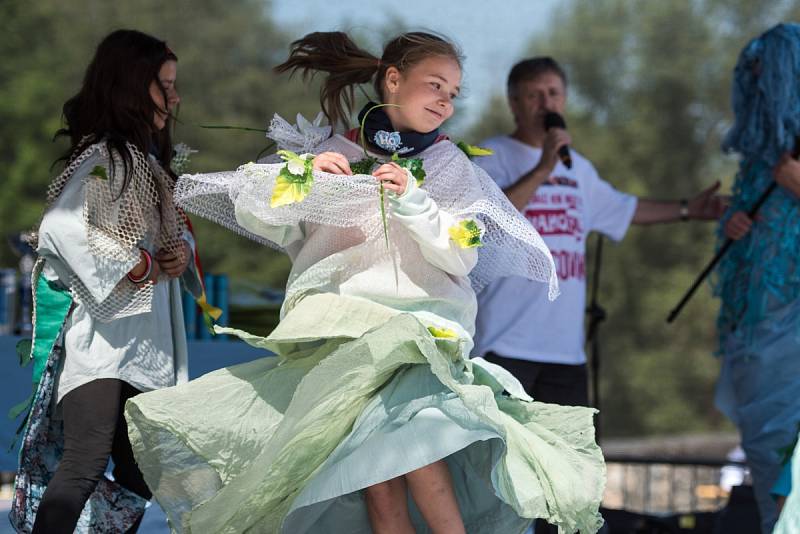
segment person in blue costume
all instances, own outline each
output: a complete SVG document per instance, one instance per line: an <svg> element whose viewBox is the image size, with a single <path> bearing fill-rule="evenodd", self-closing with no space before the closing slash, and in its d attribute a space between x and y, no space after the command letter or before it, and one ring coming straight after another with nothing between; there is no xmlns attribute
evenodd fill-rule
<svg viewBox="0 0 800 534"><path fill-rule="evenodd" d="M169 386L187 380L187 353L181 306L181 283L198 295L203 292L192 263L194 241L185 224L185 216L171 200L176 177L168 170L173 151L169 130L171 111L180 101L176 90L177 58L163 41L135 30L117 30L102 39L88 68L80 91L64 105L65 128L59 132L71 140L64 171L49 185L44 213L35 238L38 260L33 274L34 324L32 345L22 352L23 359L33 363L33 394L24 426L10 520L19 533L136 532L151 494L135 462L122 412L127 399L141 392ZM113 481L104 476L110 457L114 460Z"/></svg>
<svg viewBox="0 0 800 534"><path fill-rule="evenodd" d="M735 69L732 96L735 123L723 142L723 150L741 155L739 171L735 180L731 205L720 224L720 241L729 238L735 240L715 272L714 291L721 300L718 322L719 352L723 361L716 394L717 405L738 427L751 472L764 533L771 532L777 517L777 507L769 491L780 475L782 450L794 443L800 418L800 268L800 164L793 156L800 133L800 24L780 24L748 43L741 53ZM747 213L774 180L778 185L762 206L753 221Z"/></svg>
<svg viewBox="0 0 800 534"><path fill-rule="evenodd" d="M568 532L595 533L603 523L599 511L606 470L594 436L591 408L537 403L505 369L480 358L469 360L476 313L476 290L495 278L512 274L541 282L553 299L558 291L553 259L540 237L468 155L475 147L460 148L438 130L455 113L463 65L457 47L443 38L423 32L404 33L389 41L379 57L361 48L342 32L319 32L299 39L278 71L321 75L321 103L333 126L349 117L355 87L371 83L378 104L368 103L359 115L360 128L341 134L299 117L295 127L276 115L267 134L279 144L278 156L231 171L180 177L175 198L178 204L263 244L285 251L293 261L279 324L269 337L218 327L276 355L216 371L187 384L138 395L126 404L130 438L139 467L175 531L197 533L358 533L521 534L540 516Z"/></svg>

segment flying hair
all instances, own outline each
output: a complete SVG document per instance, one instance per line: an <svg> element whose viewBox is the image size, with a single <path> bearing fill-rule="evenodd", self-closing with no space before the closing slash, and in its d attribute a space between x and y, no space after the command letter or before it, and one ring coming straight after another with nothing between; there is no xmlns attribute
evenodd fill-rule
<svg viewBox="0 0 800 534"><path fill-rule="evenodd" d="M383 85L387 70L393 66L402 73L427 58L441 56L452 58L462 67L462 56L460 50L445 38L426 32L410 32L399 35L387 43L380 58L360 48L343 32L313 32L293 42L288 59L273 69L278 73L289 72L291 76L300 70L304 80L312 79L318 72L326 73L320 92L320 103L323 111L334 128L340 123L347 124L348 118L353 112L356 86L372 82L379 99L384 102Z"/></svg>

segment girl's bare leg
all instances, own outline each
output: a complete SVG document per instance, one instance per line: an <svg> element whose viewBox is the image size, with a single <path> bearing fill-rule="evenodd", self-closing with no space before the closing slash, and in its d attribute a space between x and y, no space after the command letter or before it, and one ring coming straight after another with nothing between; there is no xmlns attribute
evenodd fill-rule
<svg viewBox="0 0 800 534"><path fill-rule="evenodd" d="M366 502L369 519L374 534L415 534L408 512L407 499L407 488L405 478L402 476L377 484L366 489Z"/></svg>
<svg viewBox="0 0 800 534"><path fill-rule="evenodd" d="M406 474L405 477L411 494L425 521L435 534L465 534L465 529L453 488L452 481L448 467L444 460L440 460L434 463Z"/></svg>

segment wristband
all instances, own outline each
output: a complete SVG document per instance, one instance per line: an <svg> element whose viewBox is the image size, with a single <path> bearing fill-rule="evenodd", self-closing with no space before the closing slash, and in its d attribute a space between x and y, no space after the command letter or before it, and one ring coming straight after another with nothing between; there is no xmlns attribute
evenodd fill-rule
<svg viewBox="0 0 800 534"><path fill-rule="evenodd" d="M152 258L149 252L144 249L139 249L144 256L146 264L146 268L144 273L141 276L137 277L132 276L130 272L126 275L129 281L135 284L140 284L148 279L152 271Z"/></svg>
<svg viewBox="0 0 800 534"><path fill-rule="evenodd" d="M679 213L679 217L681 221L685 222L689 220L689 208L687 199L681 199L679 203L680 205Z"/></svg>

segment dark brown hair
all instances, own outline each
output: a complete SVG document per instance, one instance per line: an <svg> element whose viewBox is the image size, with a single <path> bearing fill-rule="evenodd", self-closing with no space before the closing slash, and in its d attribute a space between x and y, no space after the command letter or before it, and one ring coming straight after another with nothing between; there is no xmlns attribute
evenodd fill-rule
<svg viewBox="0 0 800 534"><path fill-rule="evenodd" d="M553 58L544 56L526 59L519 62L513 66L509 74L507 82L507 91L509 96L513 96L517 86L520 82L533 80L546 73L550 73L558 75L561 79L565 87L567 86L567 75L563 69Z"/></svg>
<svg viewBox="0 0 800 534"><path fill-rule="evenodd" d="M344 32L315 32L293 42L288 59L273 69L278 73L301 71L305 80L321 71L327 73L320 92L320 101L323 111L334 128L338 122L346 122L353 110L355 85L372 82L378 98L384 102L383 87L384 78L388 68L395 67L402 73L427 58L438 56L451 57L462 67L462 55L455 45L442 37L427 32L410 32L402 34L387 43L380 59L360 48Z"/></svg>
<svg viewBox="0 0 800 534"><path fill-rule="evenodd" d="M126 142L133 143L145 156L154 151L168 173L173 150L169 132L169 122L162 131L154 131L153 118L156 111L169 115L168 109L159 109L150 95L150 85L154 80L163 93L165 106L168 100L166 92L159 82L158 74L163 64L169 60L177 61L177 57L167 46L165 42L136 30L117 30L106 36L98 46L94 56L86 71L81 89L63 105L64 126L55 136L69 136L71 145L65 159L75 157L89 145L105 140L109 148L120 154L125 168L123 185L120 191L126 188L133 170L132 157L126 146Z"/></svg>

